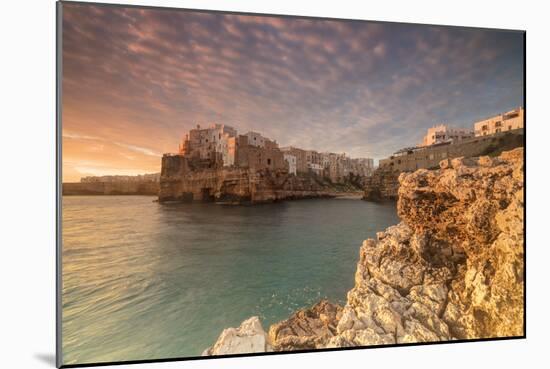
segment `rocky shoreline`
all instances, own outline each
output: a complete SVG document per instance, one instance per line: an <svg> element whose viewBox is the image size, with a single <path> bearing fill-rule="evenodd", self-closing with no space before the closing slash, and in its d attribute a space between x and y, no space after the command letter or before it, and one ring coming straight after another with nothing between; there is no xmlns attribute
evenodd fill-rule
<svg viewBox="0 0 550 369"><path fill-rule="evenodd" d="M229 167L210 167L202 161L179 155L165 155L162 160L162 167L160 181L159 202L214 202L224 204L258 204L289 200L335 197L340 188L334 184L327 183L317 176L311 175L290 175L287 170L273 170L269 169L255 170L249 168ZM353 188L355 192L361 188Z"/></svg>
<svg viewBox="0 0 550 369"><path fill-rule="evenodd" d="M287 319L271 326L266 334L257 316L248 319L238 328L225 329L213 346L205 350L204 355L221 355L246 353L441 341L482 338L520 336L524 333L524 173L523 148L518 148L494 158L486 156L475 159L459 158L441 161L439 169L400 174L397 209L402 222L377 234L376 239L364 240L355 276L355 286L348 292L345 306L339 306L323 300L310 308L299 310Z"/></svg>

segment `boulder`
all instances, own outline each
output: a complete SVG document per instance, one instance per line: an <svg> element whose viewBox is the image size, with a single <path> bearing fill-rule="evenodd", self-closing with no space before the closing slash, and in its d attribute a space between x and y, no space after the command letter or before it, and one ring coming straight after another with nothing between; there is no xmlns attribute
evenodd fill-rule
<svg viewBox="0 0 550 369"><path fill-rule="evenodd" d="M228 328L223 331L213 346L205 350L202 354L202 356L254 353L272 351L272 349L268 343L266 333L263 329L259 319L256 315L242 322L238 328Z"/></svg>
<svg viewBox="0 0 550 369"><path fill-rule="evenodd" d="M269 330L269 337L275 351L282 351L312 349L319 347L323 347L336 333L336 327L341 314L342 308L325 300L322 300L311 308L299 310L288 319L272 325Z"/></svg>

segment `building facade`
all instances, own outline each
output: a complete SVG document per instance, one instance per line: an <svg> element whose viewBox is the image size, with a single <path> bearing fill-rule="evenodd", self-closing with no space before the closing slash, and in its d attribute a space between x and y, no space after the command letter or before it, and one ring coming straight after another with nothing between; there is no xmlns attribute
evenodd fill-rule
<svg viewBox="0 0 550 369"><path fill-rule="evenodd" d="M338 182L351 173L363 176L369 176L372 172L374 160L365 158L351 159L344 154L326 153L320 153L314 150L305 150L295 147L289 147L279 148L277 142L266 137L257 132L250 131L243 135L239 135L233 127L219 124L213 124L205 129L198 125L187 133L179 146L179 154L193 159L197 166L207 168L234 167L249 168L255 170L285 170L294 175L312 173L319 176L328 177L333 181Z"/></svg>
<svg viewBox="0 0 550 369"><path fill-rule="evenodd" d="M224 166L228 159L227 157L228 149L228 139L236 136L237 132L233 127L221 124L213 124L206 128L202 128L198 124L195 129L191 129L182 141L179 147L179 153L189 157L223 162Z"/></svg>
<svg viewBox="0 0 550 369"><path fill-rule="evenodd" d="M282 150L285 154L289 154L292 155L296 157L296 169L297 173L307 173L308 170L306 158L306 150L305 150L291 146L287 146L289 147L285 147L281 148L281 152Z"/></svg>
<svg viewBox="0 0 550 369"><path fill-rule="evenodd" d="M179 154L185 156L195 159L206 161L210 163L209 167L229 167L234 166L259 170L267 169L276 170L285 170L288 166L276 142L265 137L258 133L250 132L244 135L238 135L236 130L232 127L226 125L214 124L206 128L202 128L199 124L195 129L191 129L185 137L179 147Z"/></svg>
<svg viewBox="0 0 550 369"><path fill-rule="evenodd" d="M422 144L420 146L424 147L449 141L458 141L467 138L473 137L475 133L470 130L462 128L454 128L444 124L440 124L435 126L428 129L426 135L424 136Z"/></svg>
<svg viewBox="0 0 550 369"><path fill-rule="evenodd" d="M283 153L284 160L285 160L288 166L288 173L296 175L297 173L296 158L294 155L286 153Z"/></svg>
<svg viewBox="0 0 550 369"><path fill-rule="evenodd" d="M520 107L519 108L482 120L474 123L475 136L484 136L524 128L524 108Z"/></svg>

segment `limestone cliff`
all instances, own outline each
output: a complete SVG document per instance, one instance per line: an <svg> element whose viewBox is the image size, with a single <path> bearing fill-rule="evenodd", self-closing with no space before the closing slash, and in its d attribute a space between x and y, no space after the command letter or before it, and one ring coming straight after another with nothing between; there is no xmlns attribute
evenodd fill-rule
<svg viewBox="0 0 550 369"><path fill-rule="evenodd" d="M192 159L179 155L164 155L162 163L159 198L159 202L174 201L213 201L227 203L260 203L291 199L330 197L333 189L314 176L298 176L289 174L286 170L254 170L249 168L210 166L209 162Z"/></svg>
<svg viewBox="0 0 550 369"><path fill-rule="evenodd" d="M378 233L376 239L367 239L362 245L353 289L348 292L346 305L342 308L323 302L309 309L299 311L288 319L269 328L269 346L276 350L295 350L315 348L361 346L400 343L426 342L523 335L524 329L524 176L523 149L519 148L494 158L486 156L475 160L458 158L441 162L439 170L419 170L413 173L400 175L398 212L402 222ZM221 336L216 345L225 345Z"/></svg>

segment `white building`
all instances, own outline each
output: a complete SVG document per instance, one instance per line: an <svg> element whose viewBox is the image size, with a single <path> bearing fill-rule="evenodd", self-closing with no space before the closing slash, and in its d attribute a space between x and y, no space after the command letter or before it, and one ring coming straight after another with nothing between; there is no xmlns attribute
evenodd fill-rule
<svg viewBox="0 0 550 369"><path fill-rule="evenodd" d="M323 173L323 166L320 164L312 163L308 163L307 165L310 170L317 175L322 175Z"/></svg>
<svg viewBox="0 0 550 369"><path fill-rule="evenodd" d="M454 128L444 124L440 124L435 126L428 129L426 135L424 136L422 144L419 146L429 146L440 143L450 141L454 141L461 140L466 138L473 137L474 133L470 130L462 128Z"/></svg>
<svg viewBox="0 0 550 369"><path fill-rule="evenodd" d="M233 127L222 124L213 124L207 128L202 128L198 124L195 129L191 129L185 137L180 145L179 149L179 153L193 157L198 157L202 159L212 159L221 154L225 165L228 153L228 139L237 135L237 131Z"/></svg>
<svg viewBox="0 0 550 369"><path fill-rule="evenodd" d="M289 169L289 173L292 174L296 175L297 171L297 163L296 156L289 154L285 153L284 155L284 159L288 164Z"/></svg>
<svg viewBox="0 0 550 369"><path fill-rule="evenodd" d="M483 136L523 128L524 126L524 109L521 107L474 123L475 136Z"/></svg>

